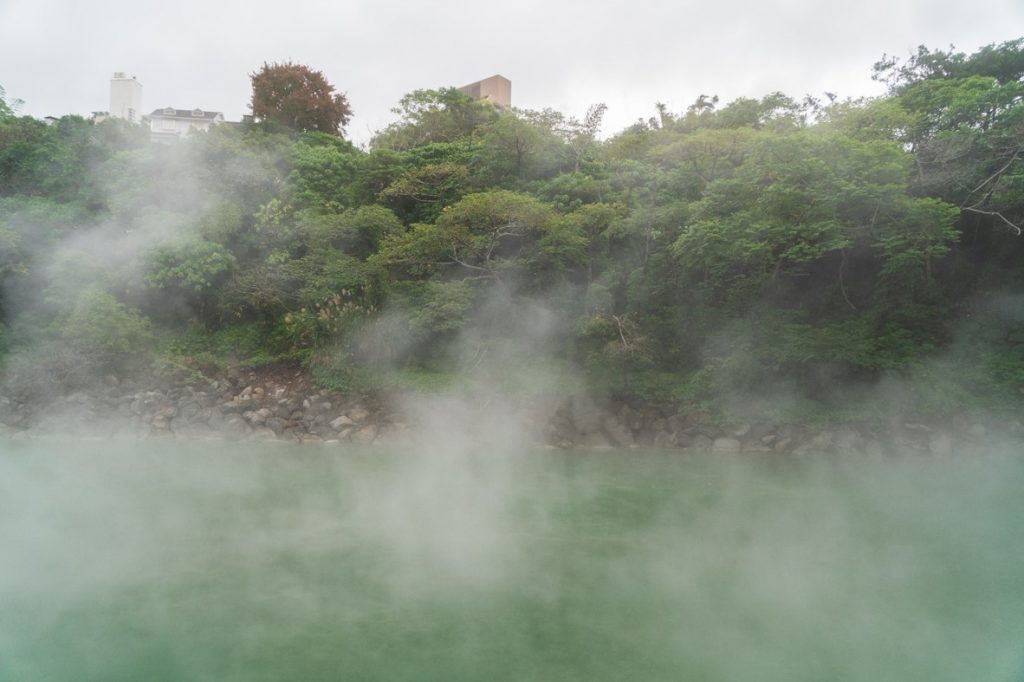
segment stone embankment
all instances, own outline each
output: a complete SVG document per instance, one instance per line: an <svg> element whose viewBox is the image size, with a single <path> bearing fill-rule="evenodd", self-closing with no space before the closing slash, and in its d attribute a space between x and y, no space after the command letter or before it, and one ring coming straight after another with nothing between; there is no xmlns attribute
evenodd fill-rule
<svg viewBox="0 0 1024 682"><path fill-rule="evenodd" d="M72 435L100 438L177 438L195 440L279 440L303 443L339 443L370 444L394 434L414 431L417 427L384 398L353 397L318 390L301 369L264 373L235 369L214 380L165 384L159 387L122 384L111 376L91 389L42 401L22 401L0 395L0 436ZM703 412L663 406L632 406L620 403L602 404L580 397L561 399L553 410L546 410L525 421L523 431L537 433L536 445L566 449L595 450L639 447L681 451L753 454L855 452L881 455L914 452L946 455L990 439L1024 441L1024 426L1018 420L1005 423L896 417L884 423L851 423L816 425L751 421L724 423Z"/></svg>
<svg viewBox="0 0 1024 682"><path fill-rule="evenodd" d="M724 423L705 412L654 406L638 408L627 405L599 406L587 400L568 399L557 409L548 426L547 439L550 444L560 447L601 449L638 447L724 453L750 453L755 454L788 453L802 454L842 452L876 454L926 453L936 455L949 455L964 447L995 441L1024 441L1024 425L1018 420L1001 423L985 423L964 419L942 420L914 418L893 418L883 422L808 424L739 421Z"/></svg>
<svg viewBox="0 0 1024 682"><path fill-rule="evenodd" d="M179 438L199 440L289 440L307 443L336 442L372 443L385 430L392 431L406 428L377 401L362 400L316 390L300 371L289 377L269 377L233 369L221 378L214 381L157 387L122 386L114 377L108 377L101 386L42 402L30 402L0 397L0 421L11 435L50 435L73 434L91 437L144 438Z"/></svg>

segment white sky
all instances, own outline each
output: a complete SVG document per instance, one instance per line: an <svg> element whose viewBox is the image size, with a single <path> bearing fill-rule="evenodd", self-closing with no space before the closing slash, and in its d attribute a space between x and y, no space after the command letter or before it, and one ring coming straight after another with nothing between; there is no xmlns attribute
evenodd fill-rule
<svg viewBox="0 0 1024 682"><path fill-rule="evenodd" d="M591 103L607 103L604 131L608 135L653 112L657 100L680 112L700 94L718 94L723 101L780 90L796 98L832 89L842 97L878 94L881 88L870 80L871 65L885 53L905 56L919 44L967 51L1024 35L1024 2L1018 0L787 0L772 2L661 0L521 0L514 2L447 0L293 0L286 2L227 0L0 0L0 82L10 99L24 99L22 113L39 116L107 110L111 73L123 70L143 83L143 111L169 106L223 111L230 121L248 112L249 75L265 62L292 60L320 70L349 100L355 113L346 135L360 144L395 117L389 111L403 94L418 88L461 85L498 73L512 80L513 105L526 108L551 107L580 117Z"/></svg>

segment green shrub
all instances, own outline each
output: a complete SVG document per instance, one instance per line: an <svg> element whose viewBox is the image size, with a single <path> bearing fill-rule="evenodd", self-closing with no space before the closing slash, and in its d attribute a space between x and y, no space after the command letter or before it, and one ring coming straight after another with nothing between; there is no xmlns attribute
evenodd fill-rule
<svg viewBox="0 0 1024 682"><path fill-rule="evenodd" d="M309 358L308 367L313 378L317 385L329 390L345 393L352 391L357 383L357 375L358 371L349 354L345 349L339 346L318 349Z"/></svg>
<svg viewBox="0 0 1024 682"><path fill-rule="evenodd" d="M154 338L149 321L137 312L126 307L107 292L97 288L88 288L79 296L70 314L60 326L59 337L82 356L88 363L103 371L108 371L137 364L147 356L151 350Z"/></svg>
<svg viewBox="0 0 1024 682"><path fill-rule="evenodd" d="M235 365L258 366L286 360L302 359L273 343L273 337L269 332L266 325L255 323L243 323L226 326L213 331L197 326L167 341L161 350L162 354L170 359L179 358L189 358L203 364L210 364L221 368Z"/></svg>

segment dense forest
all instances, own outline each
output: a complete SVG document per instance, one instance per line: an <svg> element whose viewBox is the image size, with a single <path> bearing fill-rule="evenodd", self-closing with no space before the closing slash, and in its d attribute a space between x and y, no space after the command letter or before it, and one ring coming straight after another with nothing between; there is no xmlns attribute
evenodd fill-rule
<svg viewBox="0 0 1024 682"><path fill-rule="evenodd" d="M537 374L581 379L590 391L638 400L687 402L712 411L764 396L759 408L828 412L892 409L877 393L884 388L906 409L939 413L962 409L1019 410L1024 392L1024 38L969 54L922 48L905 60L882 59L873 69L888 94L871 99L793 98L781 93L728 102L704 95L681 113L656 104L651 118L602 139L600 103L578 118L553 111L503 110L450 89L414 91L397 104L398 119L360 150L338 134L258 116L255 123L219 126L171 145L151 143L146 129L120 121L66 116L52 124L17 114L17 103L0 95L0 356L7 392L66 391L110 373L176 371L207 372L232 364L301 363L318 383L334 390L439 389L468 369L490 368L527 383Z"/></svg>

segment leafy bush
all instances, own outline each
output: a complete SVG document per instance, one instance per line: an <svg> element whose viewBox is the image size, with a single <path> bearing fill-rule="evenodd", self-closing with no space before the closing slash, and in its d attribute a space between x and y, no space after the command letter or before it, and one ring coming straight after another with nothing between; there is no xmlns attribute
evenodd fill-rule
<svg viewBox="0 0 1024 682"><path fill-rule="evenodd" d="M314 380L318 385L328 390L343 392L353 391L357 385L358 368L352 360L347 350L341 345L317 349L310 357L307 365Z"/></svg>
<svg viewBox="0 0 1024 682"><path fill-rule="evenodd" d="M186 358L201 364L210 364L222 368L235 365L256 366L265 365L284 360L294 360L302 358L279 347L275 347L272 342L273 336L266 325L257 323L238 323L221 327L212 331L201 327L195 326L167 341L161 349L162 354L171 358Z"/></svg>
<svg viewBox="0 0 1024 682"><path fill-rule="evenodd" d="M232 253L220 244L195 237L185 237L163 244L146 255L145 282L151 287L194 294L200 294L212 288L236 267L236 260Z"/></svg>
<svg viewBox="0 0 1024 682"><path fill-rule="evenodd" d="M107 371L134 365L149 355L154 339L150 323L146 318L117 301L111 294L92 287L81 293L70 314L60 326L60 338L81 354L86 361L100 370Z"/></svg>

